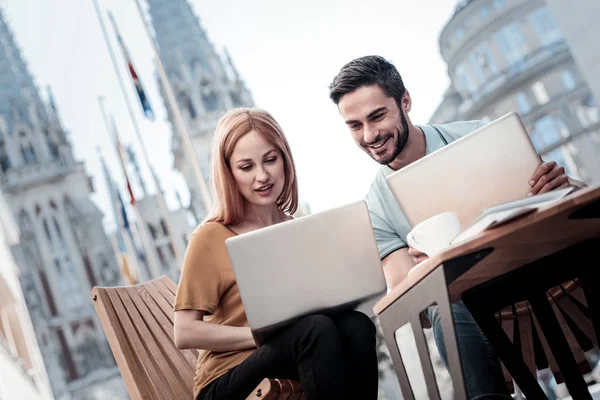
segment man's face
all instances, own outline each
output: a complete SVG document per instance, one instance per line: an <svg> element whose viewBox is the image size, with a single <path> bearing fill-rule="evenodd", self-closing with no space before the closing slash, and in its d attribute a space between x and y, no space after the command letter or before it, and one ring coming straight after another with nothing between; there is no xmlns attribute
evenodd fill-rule
<svg viewBox="0 0 600 400"><path fill-rule="evenodd" d="M359 88L343 96L338 103L339 110L357 145L379 163L385 165L390 164L400 153L406 144L408 137L408 126L405 114L399 108L394 98L386 96L382 89L377 85L372 85ZM406 92L405 97L409 99Z"/></svg>

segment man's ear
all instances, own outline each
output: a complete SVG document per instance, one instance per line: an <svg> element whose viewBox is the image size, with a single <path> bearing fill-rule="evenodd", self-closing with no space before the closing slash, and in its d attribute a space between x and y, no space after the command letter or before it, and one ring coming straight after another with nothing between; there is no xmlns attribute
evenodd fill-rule
<svg viewBox="0 0 600 400"><path fill-rule="evenodd" d="M406 91L402 98L402 100L401 102L403 111L406 113L410 112L412 105L412 101L410 95L408 91Z"/></svg>

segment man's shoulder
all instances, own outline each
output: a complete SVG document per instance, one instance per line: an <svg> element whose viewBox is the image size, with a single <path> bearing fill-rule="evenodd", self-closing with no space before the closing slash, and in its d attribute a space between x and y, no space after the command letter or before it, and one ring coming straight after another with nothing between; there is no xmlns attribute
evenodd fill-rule
<svg viewBox="0 0 600 400"><path fill-rule="evenodd" d="M485 125L485 122L481 120L469 120L467 121L457 121L449 123L443 124L432 124L432 126L440 130L442 134L451 139L451 140L455 140L460 138L474 131L484 125Z"/></svg>
<svg viewBox="0 0 600 400"><path fill-rule="evenodd" d="M389 174L385 172L385 167L381 167L375 176L371 184L368 192L365 198L367 204L372 203L375 201L379 201L381 194L382 189L387 188L386 179Z"/></svg>

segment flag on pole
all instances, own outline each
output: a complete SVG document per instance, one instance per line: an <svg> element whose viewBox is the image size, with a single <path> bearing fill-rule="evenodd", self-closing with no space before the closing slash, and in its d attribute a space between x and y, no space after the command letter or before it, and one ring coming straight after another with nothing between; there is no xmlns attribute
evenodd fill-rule
<svg viewBox="0 0 600 400"><path fill-rule="evenodd" d="M123 223L123 227L130 235L131 231L130 226L127 214L124 203L120 194L120 191L117 190L117 198L119 203L121 215L122 223Z"/></svg>
<svg viewBox="0 0 600 400"><path fill-rule="evenodd" d="M137 282L137 274L134 268L130 264L128 259L127 248L122 234L120 229L117 229L116 236L117 244L120 255L120 259L121 273L129 283L131 286ZM126 218L126 215L123 217Z"/></svg>
<svg viewBox="0 0 600 400"><path fill-rule="evenodd" d="M135 271L130 265L128 261L127 255L125 253L121 253L121 272L122 274L130 285L135 285L137 282L137 275Z"/></svg>
<svg viewBox="0 0 600 400"><path fill-rule="evenodd" d="M128 175L125 160L125 151L120 141L117 128L116 129L116 124L112 115L111 116L111 125L115 139L116 144L117 148L117 151L123 172L125 177L127 189L130 196L130 204L135 206L136 201Z"/></svg>
<svg viewBox="0 0 600 400"><path fill-rule="evenodd" d="M144 251L137 246L129 221L126 208L119 190L116 194L120 209L121 216L121 220L123 227L126 231L131 241L131 243L135 248L137 259L143 262L146 262ZM123 241L123 245L125 244ZM120 242L119 245L120 248Z"/></svg>
<svg viewBox="0 0 600 400"><path fill-rule="evenodd" d="M137 274L134 268L130 265L124 241L119 229L117 229L116 236L111 238L113 249L119 263L120 267L121 274L125 282L129 284L129 285L133 285L137 283Z"/></svg>
<svg viewBox="0 0 600 400"><path fill-rule="evenodd" d="M108 15L115 32L116 37L128 67L129 72L137 93L141 105L144 113L149 120L155 121L154 113L142 85L137 73L134 67L128 50L120 34L113 16L109 11Z"/></svg>

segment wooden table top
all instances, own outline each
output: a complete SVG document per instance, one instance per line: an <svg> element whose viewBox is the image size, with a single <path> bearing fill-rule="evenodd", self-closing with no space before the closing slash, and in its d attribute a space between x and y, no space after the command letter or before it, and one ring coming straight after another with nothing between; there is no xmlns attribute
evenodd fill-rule
<svg viewBox="0 0 600 400"><path fill-rule="evenodd" d="M446 262L477 251L492 248L493 251L455 280L449 284L448 288L451 301L460 301L463 292L479 284L514 270L553 253L589 238L600 238L600 218L574 219L568 217L574 212L593 203L600 203L600 185L595 185L573 192L557 203L500 226L485 231L465 242L452 246L445 251L427 260L374 305L374 311L378 315L431 272Z"/></svg>

